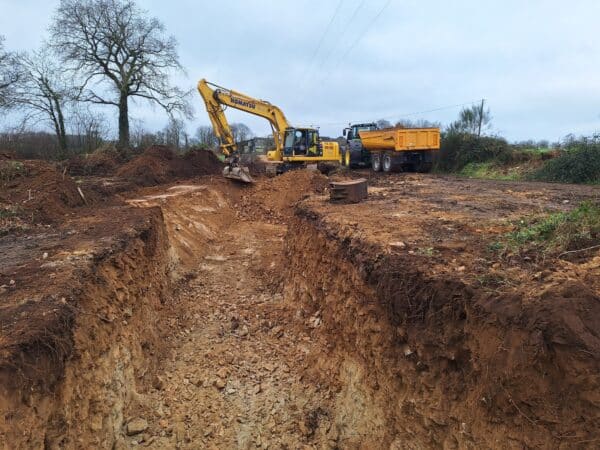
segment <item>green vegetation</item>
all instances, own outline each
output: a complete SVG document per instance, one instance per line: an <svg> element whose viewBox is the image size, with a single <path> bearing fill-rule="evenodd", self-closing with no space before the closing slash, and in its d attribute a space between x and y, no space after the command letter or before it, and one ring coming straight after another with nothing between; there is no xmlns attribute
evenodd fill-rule
<svg viewBox="0 0 600 450"><path fill-rule="evenodd" d="M469 163L458 172L458 175L470 178L489 179L507 181L515 181L523 179L523 174L519 166L513 167L506 167L498 164L492 161L481 163Z"/></svg>
<svg viewBox="0 0 600 450"><path fill-rule="evenodd" d="M542 254L556 254L571 251L576 251L600 245L600 205L588 202L584 202L572 211L555 213L542 217L536 217L523 219L516 223L516 230L506 235L501 241L492 243L489 248L494 251L507 251L522 253L532 249Z"/></svg>
<svg viewBox="0 0 600 450"><path fill-rule="evenodd" d="M569 136L564 142L551 145L548 141L526 141L510 144L499 136L479 136L479 124L488 125L491 118L489 112L474 107L462 109L457 121L448 126L442 136L441 146L433 169L439 172L454 173L467 177L512 181L525 180L570 183L600 184L600 134L589 137L581 137Z"/></svg>
<svg viewBox="0 0 600 450"><path fill-rule="evenodd" d="M543 181L554 181L566 183L577 183L600 184L600 135L595 135L590 137L575 138L571 137L564 143L564 150L559 157L549 160L538 170L531 177L531 179Z"/></svg>
<svg viewBox="0 0 600 450"><path fill-rule="evenodd" d="M22 162L9 160L0 163L0 182L5 183L10 181L17 177L25 174L26 169Z"/></svg>
<svg viewBox="0 0 600 450"><path fill-rule="evenodd" d="M469 164L474 163L481 163L493 161L499 163L506 164L512 160L512 151L507 141L501 138L484 136L480 137L468 133L460 132L446 132L442 138L442 142L436 165L437 171L450 172L459 172Z"/></svg>

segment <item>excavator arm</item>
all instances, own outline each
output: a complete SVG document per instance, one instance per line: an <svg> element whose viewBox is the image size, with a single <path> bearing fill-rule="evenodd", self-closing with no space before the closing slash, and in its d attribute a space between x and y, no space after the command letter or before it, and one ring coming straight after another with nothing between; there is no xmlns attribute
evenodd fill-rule
<svg viewBox="0 0 600 450"><path fill-rule="evenodd" d="M317 128L297 128L290 125L281 109L267 101L256 99L242 93L219 86L203 79L198 82L198 90L204 102L215 133L219 139L221 150L227 157L227 165L223 172L225 177L249 183L253 181L247 167L240 166L234 137L225 115L226 108L230 107L265 119L270 123L273 133L275 149L267 153L267 159L270 163L266 168L268 173L281 173L292 168L308 164L321 163L338 163L342 160L338 142L321 142Z"/></svg>
<svg viewBox="0 0 600 450"><path fill-rule="evenodd" d="M269 121L272 129L275 146L275 159L280 160L283 154L283 143L285 130L291 127L284 114L279 108L264 100L256 99L239 92L219 86L202 79L198 84L198 90L205 103L207 111L215 132L220 142L221 149L225 155L230 156L235 150L235 143L233 135L224 112L227 107L239 110L264 118Z"/></svg>

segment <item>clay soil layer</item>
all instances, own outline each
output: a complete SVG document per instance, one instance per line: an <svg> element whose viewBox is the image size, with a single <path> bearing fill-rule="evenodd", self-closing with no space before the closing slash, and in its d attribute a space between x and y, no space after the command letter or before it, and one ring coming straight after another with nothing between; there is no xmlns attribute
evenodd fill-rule
<svg viewBox="0 0 600 450"><path fill-rule="evenodd" d="M372 176L367 201L353 205L330 204L327 193L328 179L314 172L296 171L249 186L236 185L213 175L173 183L169 177L136 184L172 183L120 192L118 196L70 202L62 198L60 214L43 216L0 238L0 448L241 448L333 449L502 448L595 448L600 442L600 254L592 252L570 259L500 256L489 247L510 229L510 222L531 214L568 210L584 200L598 200L598 187L471 181L427 175ZM1 196L7 208L31 201L26 179L17 179ZM131 167L150 159L151 151ZM71 193L71 180L60 177Z"/></svg>

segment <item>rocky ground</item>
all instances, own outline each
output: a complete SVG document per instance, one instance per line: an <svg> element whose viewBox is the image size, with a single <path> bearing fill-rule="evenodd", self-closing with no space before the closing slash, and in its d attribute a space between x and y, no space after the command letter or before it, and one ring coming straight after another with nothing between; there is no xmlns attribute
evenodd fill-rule
<svg viewBox="0 0 600 450"><path fill-rule="evenodd" d="M598 188L535 184L471 181L427 175L397 175L370 178L369 200L355 206L328 203L326 177L303 171L241 187L214 175L141 189L120 187L117 195L96 191L87 204L71 181L53 173L75 199L52 218L53 224L36 223L0 238L1 263L0 407L6 420L0 424L0 440L5 448L271 448L275 449L416 448L588 448L599 440L592 423L600 416L597 399L599 332L597 319L599 256L593 252L573 261L505 258L489 253L488 245L508 230L508 222L534 212L567 210L582 200L597 198ZM29 200L29 187L19 178L18 193L1 196L8 206ZM37 324L60 324L60 340L42 326L34 334L19 334L34 317ZM490 273L501 276L503 283L484 283ZM107 183L97 178L81 192ZM52 373L52 382L44 383L44 373Z"/></svg>

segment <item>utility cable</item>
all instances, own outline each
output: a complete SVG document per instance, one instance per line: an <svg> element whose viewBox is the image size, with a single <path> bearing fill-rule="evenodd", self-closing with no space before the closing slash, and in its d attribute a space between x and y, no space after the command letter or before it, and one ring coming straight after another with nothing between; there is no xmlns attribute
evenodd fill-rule
<svg viewBox="0 0 600 450"><path fill-rule="evenodd" d="M325 29L325 30L320 39L317 46L314 51L313 54L309 60L311 62L307 66L307 68L300 80L300 85L304 84L305 79L311 70L314 64L313 64L317 56L332 25L339 12L341 7L343 3L343 0L339 0L339 1L330 20Z"/></svg>
<svg viewBox="0 0 600 450"><path fill-rule="evenodd" d="M333 71L335 71L346 57L356 46L362 39L391 3L392 0L387 0L387 1L363 31L351 45L344 53L335 66L332 70L330 70L322 81L326 81L329 77Z"/></svg>
<svg viewBox="0 0 600 450"><path fill-rule="evenodd" d="M474 101L457 104L450 105L432 109L423 111L409 113L403 114L395 114L383 117L379 117L375 120L385 120L390 119L407 117L429 113L470 105L472 105L481 102L481 100L476 100ZM349 123L366 123L370 121L358 120L352 120L350 121L330 123L322 123L319 125L324 126L345 125Z"/></svg>
<svg viewBox="0 0 600 450"><path fill-rule="evenodd" d="M337 47L337 43L341 42L343 38L348 30L350 25L356 17L358 13L365 3L366 0L361 0L361 1L356 8L347 23L339 37L336 44L331 47L328 52L322 60L322 64L328 61L334 51Z"/></svg>

